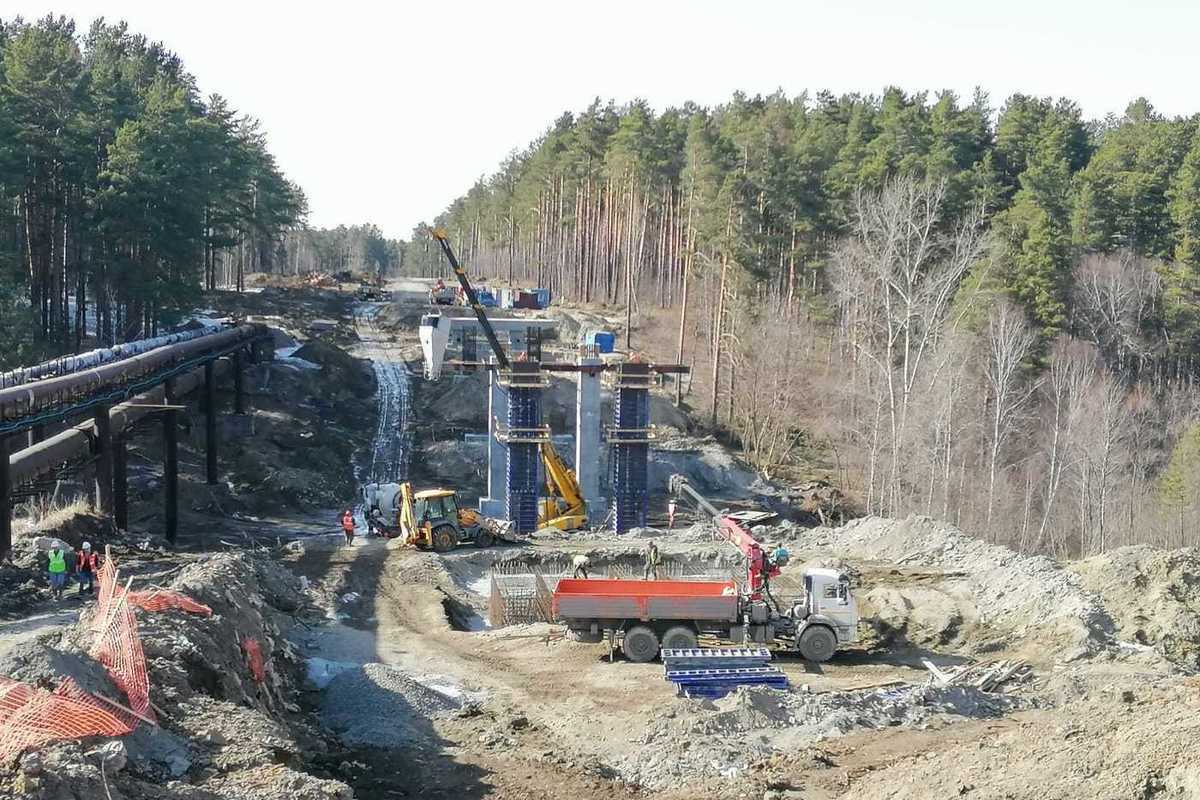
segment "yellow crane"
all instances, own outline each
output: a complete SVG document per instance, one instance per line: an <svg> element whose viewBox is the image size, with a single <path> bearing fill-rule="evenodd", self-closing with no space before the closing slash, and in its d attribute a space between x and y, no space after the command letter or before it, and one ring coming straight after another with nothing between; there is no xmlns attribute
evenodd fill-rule
<svg viewBox="0 0 1200 800"><path fill-rule="evenodd" d="M539 528L552 527L567 531L586 527L588 518L586 502L582 494L576 475L566 464L550 441L545 441L540 444L540 453L544 468L545 478L544 483L548 496L541 501L538 524Z"/></svg>

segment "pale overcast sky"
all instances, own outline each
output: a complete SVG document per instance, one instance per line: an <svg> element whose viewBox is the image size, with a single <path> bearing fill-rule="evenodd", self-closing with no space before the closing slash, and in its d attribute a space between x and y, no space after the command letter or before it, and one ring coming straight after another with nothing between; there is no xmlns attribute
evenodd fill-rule
<svg viewBox="0 0 1200 800"><path fill-rule="evenodd" d="M934 90L949 88L968 98L977 84L989 92L996 107L1011 92L1074 97L1090 118L1122 110L1130 99L1143 94L1164 114L1200 112L1196 83L1200 5L1154 0L1121 3L1098 0L867 2L675 2L608 0L597 2L325 2L121 0L76 1L0 0L0 18L72 15L82 32L96 16L129 21L131 28L178 51L204 93L220 92L239 109L262 119L280 165L308 193L315 227L372 221L392 236L406 237L417 222L431 218L515 148L522 148L565 110L585 108L596 95L622 102L641 96L658 109L692 100L708 106L723 101L738 89L751 93L829 89L878 93L887 85Z"/></svg>

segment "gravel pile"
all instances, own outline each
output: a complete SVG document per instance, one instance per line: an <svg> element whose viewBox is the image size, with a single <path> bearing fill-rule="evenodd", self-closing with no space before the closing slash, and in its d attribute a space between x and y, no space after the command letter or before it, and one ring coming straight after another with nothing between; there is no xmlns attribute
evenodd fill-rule
<svg viewBox="0 0 1200 800"><path fill-rule="evenodd" d="M611 766L626 780L654 790L665 789L688 777L735 779L754 764L781 754L797 752L817 741L860 730L897 727L922 728L963 718L994 718L1031 705L1028 700L1004 694L990 694L968 687L945 687L911 686L893 690L813 694L775 690L762 687L742 687L718 701L678 700L668 706L648 728L638 747Z"/></svg>
<svg viewBox="0 0 1200 800"><path fill-rule="evenodd" d="M348 745L390 748L413 746L419 747L436 739L429 720L433 717L457 709L460 705L455 700L414 680L401 671L376 662L342 672L331 680L321 696L321 720Z"/></svg>

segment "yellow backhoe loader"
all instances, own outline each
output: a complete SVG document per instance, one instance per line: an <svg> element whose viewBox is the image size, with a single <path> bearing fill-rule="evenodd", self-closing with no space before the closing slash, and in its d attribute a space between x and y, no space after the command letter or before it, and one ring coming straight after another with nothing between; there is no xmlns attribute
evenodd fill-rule
<svg viewBox="0 0 1200 800"><path fill-rule="evenodd" d="M419 548L445 552L463 544L473 544L479 547L487 547L499 540L512 541L508 525L484 516L475 509L460 507L455 490L439 488L414 491L409 482L397 484L368 484L364 489L364 502L368 526L372 533L390 538L402 537L405 543Z"/></svg>

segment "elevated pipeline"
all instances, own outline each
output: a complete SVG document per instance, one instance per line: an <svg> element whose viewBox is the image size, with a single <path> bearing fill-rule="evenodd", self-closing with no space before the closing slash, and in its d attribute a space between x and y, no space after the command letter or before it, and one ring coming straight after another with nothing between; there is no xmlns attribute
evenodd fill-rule
<svg viewBox="0 0 1200 800"><path fill-rule="evenodd" d="M204 360L206 356L216 357L267 335L265 325L241 325L220 332L161 347L121 360L73 373L0 390L0 434L15 431L61 417L66 413L82 413L91 405L103 402L116 402L148 386L139 384L140 380L152 376L155 383L161 383L173 367L184 370L190 362Z"/></svg>

